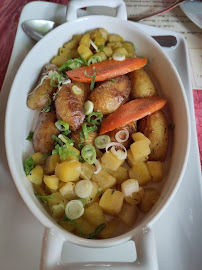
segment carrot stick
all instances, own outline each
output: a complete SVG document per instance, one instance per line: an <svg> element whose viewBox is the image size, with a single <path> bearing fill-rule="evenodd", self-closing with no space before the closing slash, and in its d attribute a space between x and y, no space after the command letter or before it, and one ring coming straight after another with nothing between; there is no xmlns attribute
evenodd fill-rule
<svg viewBox="0 0 202 270"><path fill-rule="evenodd" d="M76 81L89 83L92 81L92 77L95 71L96 71L96 73L95 82L100 81L104 81L108 79L122 75L141 68L145 66L147 62L147 58L126 58L125 60L121 61L109 60L89 65L90 66L85 66L69 71L66 72L67 74L71 79Z"/></svg>
<svg viewBox="0 0 202 270"><path fill-rule="evenodd" d="M131 122L134 121L138 120L154 112L159 110L163 107L164 107L167 101L167 100L156 96L154 97L150 97L132 100L122 105L115 111L108 116L102 123L99 135L105 134L106 133L116 128Z"/></svg>

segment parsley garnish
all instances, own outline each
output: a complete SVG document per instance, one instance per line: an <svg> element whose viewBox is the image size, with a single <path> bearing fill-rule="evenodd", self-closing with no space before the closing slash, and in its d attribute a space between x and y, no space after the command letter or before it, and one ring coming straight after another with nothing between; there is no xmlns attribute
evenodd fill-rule
<svg viewBox="0 0 202 270"><path fill-rule="evenodd" d="M47 199L53 199L54 198L54 194L49 195L47 196L43 196L37 193L34 193L36 197L42 199L45 204L47 204Z"/></svg>
<svg viewBox="0 0 202 270"><path fill-rule="evenodd" d="M33 131L30 131L28 137L27 136L26 140L31 141L32 141L34 133Z"/></svg>

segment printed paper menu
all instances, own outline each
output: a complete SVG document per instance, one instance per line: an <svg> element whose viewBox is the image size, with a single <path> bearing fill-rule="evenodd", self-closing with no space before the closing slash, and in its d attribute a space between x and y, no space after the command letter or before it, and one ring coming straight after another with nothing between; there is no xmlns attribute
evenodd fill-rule
<svg viewBox="0 0 202 270"><path fill-rule="evenodd" d="M169 11L160 15L151 17L147 19L142 20L141 23L156 27L162 28L168 30L177 32L183 35L187 42L188 46L191 65L192 77L192 81L193 89L202 89L202 30L191 21L182 11L180 7L177 7ZM161 10L172 1L162 1L156 0L152 1L144 0L132 0L134 1L125 0L127 8L128 17L134 17L152 12L157 10Z"/></svg>

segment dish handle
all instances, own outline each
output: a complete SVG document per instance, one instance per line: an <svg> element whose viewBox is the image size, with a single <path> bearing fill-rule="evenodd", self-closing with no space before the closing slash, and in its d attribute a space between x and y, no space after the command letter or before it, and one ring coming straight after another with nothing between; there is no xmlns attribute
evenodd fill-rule
<svg viewBox="0 0 202 270"><path fill-rule="evenodd" d="M139 236L132 239L136 245L137 258L135 262L79 262L79 253L78 256L78 262L74 263L64 263L61 261L61 257L63 246L66 240L61 234L52 229L45 229L44 239L42 247L41 270L81 270L92 269L105 270L103 269L116 270L158 270L158 266L155 241L154 235L150 227L142 230L138 235Z"/></svg>
<svg viewBox="0 0 202 270"><path fill-rule="evenodd" d="M66 20L68 21L72 21L77 19L77 10L82 8L96 6L103 6L107 7L116 8L117 12L116 13L116 17L120 19L127 20L127 12L125 2L122 0L115 0L111 1L107 0L72 0L68 3L67 7Z"/></svg>

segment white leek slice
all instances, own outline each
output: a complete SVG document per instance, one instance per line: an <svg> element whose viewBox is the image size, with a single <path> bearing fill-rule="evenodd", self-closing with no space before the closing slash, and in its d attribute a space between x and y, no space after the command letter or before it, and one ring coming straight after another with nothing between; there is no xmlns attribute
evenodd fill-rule
<svg viewBox="0 0 202 270"><path fill-rule="evenodd" d="M124 181L121 186L122 190L123 193L125 197L129 196L132 197L132 193L137 192L138 192L140 188L139 186L139 182L137 180L133 179L129 179L125 181Z"/></svg>
<svg viewBox="0 0 202 270"><path fill-rule="evenodd" d="M120 53L114 53L112 56L113 60L117 61L121 61L125 60L125 55L124 55Z"/></svg>
<svg viewBox="0 0 202 270"><path fill-rule="evenodd" d="M106 147L106 152L110 152L107 150L111 147L112 147L111 150L111 152L121 160L126 159L127 155L127 151L125 147L120 143L116 142L113 142L109 143ZM124 150L118 149L120 150L116 150L115 147L119 147L123 149Z"/></svg>
<svg viewBox="0 0 202 270"><path fill-rule="evenodd" d="M98 174L101 170L102 168L100 163L99 160L96 159L94 164L95 164L97 170L93 173L95 174Z"/></svg>
<svg viewBox="0 0 202 270"><path fill-rule="evenodd" d="M84 111L85 115L88 115L93 112L94 106L93 102L92 102L89 100L87 100L84 104Z"/></svg>
<svg viewBox="0 0 202 270"><path fill-rule="evenodd" d="M76 195L80 198L86 198L91 194L93 186L91 181L89 180L80 180L75 186L75 191Z"/></svg>
<svg viewBox="0 0 202 270"><path fill-rule="evenodd" d="M84 210L83 203L79 200L72 200L68 202L65 208L65 213L67 217L68 218L72 220L76 219L82 216L84 212Z"/></svg>
<svg viewBox="0 0 202 270"><path fill-rule="evenodd" d="M90 43L92 46L92 48L93 46L95 50L98 51L98 48L94 42L90 39Z"/></svg>
<svg viewBox="0 0 202 270"><path fill-rule="evenodd" d="M127 141L129 137L129 131L125 129L118 131L115 135L115 140L116 138L117 142L121 143ZM122 135L124 138L125 139L121 139Z"/></svg>

